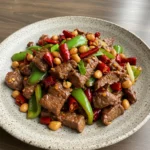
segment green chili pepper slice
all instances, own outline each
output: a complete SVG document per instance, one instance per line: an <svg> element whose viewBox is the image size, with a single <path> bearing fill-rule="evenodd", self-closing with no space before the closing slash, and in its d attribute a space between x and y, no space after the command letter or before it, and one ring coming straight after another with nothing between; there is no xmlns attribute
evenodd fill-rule
<svg viewBox="0 0 150 150"><path fill-rule="evenodd" d="M116 58L115 57L115 56L103 49L100 49L101 52L109 58L112 59Z"/></svg>
<svg viewBox="0 0 150 150"><path fill-rule="evenodd" d="M67 46L68 46L69 50L74 47L77 47L87 44L87 39L83 36L79 35L66 42Z"/></svg>
<svg viewBox="0 0 150 150"><path fill-rule="evenodd" d="M85 68L83 60L82 60L78 63L78 67L80 74L85 75L86 73L86 68Z"/></svg>
<svg viewBox="0 0 150 150"><path fill-rule="evenodd" d="M86 113L88 117L88 121L87 122L89 125L93 123L93 111L91 105L86 96L84 92L81 88L77 88L79 89L74 89L71 94L78 102L82 107Z"/></svg>
<svg viewBox="0 0 150 150"><path fill-rule="evenodd" d="M96 56L97 56L97 57L102 55L104 54L100 51L99 51L93 55Z"/></svg>
<svg viewBox="0 0 150 150"><path fill-rule="evenodd" d="M52 45L54 44L46 44L48 45L44 45L43 48L48 48L48 49L54 46Z"/></svg>
<svg viewBox="0 0 150 150"><path fill-rule="evenodd" d="M95 78L91 77L90 77L88 81L86 82L86 86L89 87L93 86L95 82Z"/></svg>
<svg viewBox="0 0 150 150"><path fill-rule="evenodd" d="M140 75L142 71L142 68L140 67L135 66L131 66L135 79L136 81L137 79Z"/></svg>
<svg viewBox="0 0 150 150"><path fill-rule="evenodd" d="M66 41L67 40L63 40L60 44L64 44Z"/></svg>
<svg viewBox="0 0 150 150"><path fill-rule="evenodd" d="M50 51L52 52L60 50L59 49L59 44L56 44L52 46Z"/></svg>
<svg viewBox="0 0 150 150"><path fill-rule="evenodd" d="M32 50L39 50L42 48L39 46L32 46L30 47L25 51L17 53L16 53L11 57L12 61L20 61L24 60L27 54L28 53L32 54Z"/></svg>
<svg viewBox="0 0 150 150"><path fill-rule="evenodd" d="M29 105L27 117L30 119L32 119L38 117L41 111L41 106L39 102L42 97L42 90L40 85L37 85L35 88L35 93L34 93L29 101Z"/></svg>
<svg viewBox="0 0 150 150"><path fill-rule="evenodd" d="M33 85L39 82L40 81L46 76L47 72L43 72L38 69L34 64L32 67L32 72L28 80L29 83Z"/></svg>
<svg viewBox="0 0 150 150"><path fill-rule="evenodd" d="M118 54L123 53L123 47L122 47L119 45L114 45L113 47L116 51Z"/></svg>

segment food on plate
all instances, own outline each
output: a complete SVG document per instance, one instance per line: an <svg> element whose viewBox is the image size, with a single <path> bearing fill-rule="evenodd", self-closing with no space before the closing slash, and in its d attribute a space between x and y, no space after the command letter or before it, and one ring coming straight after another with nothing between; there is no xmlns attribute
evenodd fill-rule
<svg viewBox="0 0 150 150"><path fill-rule="evenodd" d="M39 118L39 123L46 125L52 130L55 131L64 126L74 129L81 133L84 129L86 124L91 125L97 121L101 121L104 125L108 125L112 123L114 119L120 116L133 104L137 101L136 94L132 87L136 83L137 79L141 73L142 69L136 65L137 59L136 57L127 57L124 53L123 47L119 45L114 45L114 38L106 38L102 39L100 32L92 33L86 33L77 29L73 31L63 30L62 34L49 36L47 35L42 35L36 44L29 42L25 51L15 53L12 57L12 67L13 71L6 73L5 82L9 88L13 89L12 96L15 100L15 102L19 107L20 112L27 113L27 119Z"/></svg>

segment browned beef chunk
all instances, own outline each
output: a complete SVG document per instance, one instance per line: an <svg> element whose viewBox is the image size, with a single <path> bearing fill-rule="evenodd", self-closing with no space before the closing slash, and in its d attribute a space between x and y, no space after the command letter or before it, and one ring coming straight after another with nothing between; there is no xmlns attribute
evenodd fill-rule
<svg viewBox="0 0 150 150"><path fill-rule="evenodd" d="M40 114L41 117L49 117L53 120L57 120L57 116L52 113L50 113L47 109L43 109Z"/></svg>
<svg viewBox="0 0 150 150"><path fill-rule="evenodd" d="M69 88L69 89L64 88L62 84L59 82L57 82L54 86L49 88L48 93L49 93L54 96L57 97L67 100L66 99L70 96L72 89Z"/></svg>
<svg viewBox="0 0 150 150"><path fill-rule="evenodd" d="M119 103L120 103L121 98L120 94L118 95L113 94L107 91L102 91L104 92L96 92L94 96L93 97L93 103L95 108L97 108L101 109L110 105L115 105Z"/></svg>
<svg viewBox="0 0 150 150"><path fill-rule="evenodd" d="M90 57L84 59L85 69L86 67L86 72L85 76L88 78L90 78L92 74L93 74L95 69L97 66L99 62L98 58L94 56L90 56Z"/></svg>
<svg viewBox="0 0 150 150"><path fill-rule="evenodd" d="M105 125L109 125L111 122L112 121L116 118L124 113L124 107L123 109L122 105L118 104L118 105L108 107L103 109L102 112L102 116L101 117L102 121Z"/></svg>
<svg viewBox="0 0 150 150"><path fill-rule="evenodd" d="M30 75L32 70L31 69L29 65L23 65L20 69L21 74L27 76L29 76Z"/></svg>
<svg viewBox="0 0 150 150"><path fill-rule="evenodd" d="M124 96L128 99L131 104L135 103L137 100L136 96L136 92L134 91L130 88L131 89L124 89Z"/></svg>
<svg viewBox="0 0 150 150"><path fill-rule="evenodd" d="M58 120L62 122L62 124L70 128L75 129L79 132L82 132L84 130L85 124L85 120L84 116L75 114L76 113L72 113L68 112L69 113L62 113L58 116Z"/></svg>
<svg viewBox="0 0 150 150"><path fill-rule="evenodd" d="M111 70L116 71L123 71L124 70L123 67L118 64L115 60L116 59L111 59L110 62L110 66Z"/></svg>
<svg viewBox="0 0 150 150"><path fill-rule="evenodd" d="M77 63L73 60L71 60L71 61L63 63L55 67L50 70L51 75L55 76L56 78L63 79L67 79L69 73L72 69L77 67Z"/></svg>
<svg viewBox="0 0 150 150"><path fill-rule="evenodd" d="M43 107L46 109L48 109L48 111L54 113L52 114L59 115L60 113L60 111L64 104L66 100L62 98L55 96L54 96L50 94L45 94L47 95L44 95L40 101L40 103L42 106Z"/></svg>
<svg viewBox="0 0 150 150"><path fill-rule="evenodd" d="M68 79L72 84L73 85L78 88L82 87L83 89L85 82L86 84L86 82L88 78L84 75L82 75L78 72L76 71L78 70L72 70L69 74Z"/></svg>
<svg viewBox="0 0 150 150"><path fill-rule="evenodd" d="M102 87L106 85L107 84L111 85L112 84L119 81L120 80L128 76L127 74L122 72L116 71L111 71L111 72L107 74L98 80L96 81L94 87L95 85L95 90L97 90Z"/></svg>
<svg viewBox="0 0 150 150"><path fill-rule="evenodd" d="M9 72L8 72L5 78L5 81L8 87L10 87L12 89L17 90L21 90L23 86L23 78L20 73L19 70L15 70L17 71Z"/></svg>
<svg viewBox="0 0 150 150"><path fill-rule="evenodd" d="M48 68L48 64L44 61L43 57L46 52L48 52L48 50L47 49L43 49L43 50L36 52L36 54L34 58L33 57L33 62L39 70L44 71L42 72L46 72Z"/></svg>
<svg viewBox="0 0 150 150"><path fill-rule="evenodd" d="M34 85L30 85L30 86L23 87L25 88L21 91L23 91L23 96L28 99L30 99L32 95L34 92L35 86Z"/></svg>
<svg viewBox="0 0 150 150"><path fill-rule="evenodd" d="M114 38L107 38L103 40L109 47L112 47L113 46Z"/></svg>
<svg viewBox="0 0 150 150"><path fill-rule="evenodd" d="M45 95L44 95L40 102L41 105L46 109L48 109L48 111L54 113L56 115L58 115L68 97L69 97L71 93L69 93L73 90L69 89L65 89L60 82L58 82L52 87L50 87L48 92L50 93Z"/></svg>
<svg viewBox="0 0 150 150"><path fill-rule="evenodd" d="M86 84L86 82L91 76L94 72L94 70L96 67L98 63L98 58L93 56L91 56L89 57L84 59L85 69L86 67L86 73L85 75L81 75L77 70L72 70L69 74L68 78L71 83L76 87L80 88L81 86L83 89L85 82Z"/></svg>

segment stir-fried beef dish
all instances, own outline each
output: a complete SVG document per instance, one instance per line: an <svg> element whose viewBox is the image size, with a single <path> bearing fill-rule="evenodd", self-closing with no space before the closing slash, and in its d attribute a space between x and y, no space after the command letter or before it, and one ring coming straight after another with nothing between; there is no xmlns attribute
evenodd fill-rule
<svg viewBox="0 0 150 150"><path fill-rule="evenodd" d="M78 29L72 30L74 31L63 30L62 34L50 36L48 35L42 35L36 43L30 41L27 45L26 50L15 54L12 57L12 70L6 74L5 81L6 85L13 90L12 96L15 100L15 102L19 107L20 112L26 113L28 119L39 118L39 123L46 125L52 130L55 131L64 126L71 128L81 133L84 129L86 125L91 125L97 121L101 122L105 125L110 125L115 119L124 114L128 108L137 101L136 93L133 88L142 70L142 69L136 65L137 59L136 57L128 57L124 54L124 50L122 46L114 44L115 40L114 38L102 38L100 32L92 33L88 32L84 32Z"/></svg>

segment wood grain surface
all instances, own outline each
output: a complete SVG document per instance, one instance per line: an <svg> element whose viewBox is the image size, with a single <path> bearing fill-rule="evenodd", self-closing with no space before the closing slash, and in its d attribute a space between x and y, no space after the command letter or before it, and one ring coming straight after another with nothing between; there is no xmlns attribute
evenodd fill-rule
<svg viewBox="0 0 150 150"><path fill-rule="evenodd" d="M35 1L29 0L0 0L0 43L8 36L19 29L27 25L37 21L53 17L64 16L71 16L71 15L96 17L114 22L136 34L142 39L150 46L150 0L81 0L33 0ZM103 150L150 150L150 120L140 130L133 135L127 139L116 144L102 149ZM42 149L34 147L24 143L13 137L0 128L0 150L42 150Z"/></svg>

